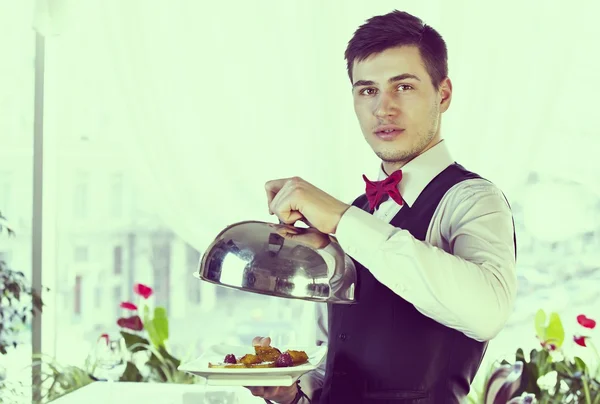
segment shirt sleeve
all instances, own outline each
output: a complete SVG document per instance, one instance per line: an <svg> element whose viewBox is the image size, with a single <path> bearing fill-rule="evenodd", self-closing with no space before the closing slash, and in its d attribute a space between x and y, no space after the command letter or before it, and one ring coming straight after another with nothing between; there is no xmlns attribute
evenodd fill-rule
<svg viewBox="0 0 600 404"><path fill-rule="evenodd" d="M504 326L512 311L516 294L516 284L514 232L511 210L501 191L488 181L464 181L451 189L443 198L434 215L438 222L432 221L429 231L438 235L440 246L417 240L406 230L395 227L355 207L349 208L338 225L336 236L343 249L371 272L378 281L415 306L421 313L478 341L485 341L494 338Z"/></svg>

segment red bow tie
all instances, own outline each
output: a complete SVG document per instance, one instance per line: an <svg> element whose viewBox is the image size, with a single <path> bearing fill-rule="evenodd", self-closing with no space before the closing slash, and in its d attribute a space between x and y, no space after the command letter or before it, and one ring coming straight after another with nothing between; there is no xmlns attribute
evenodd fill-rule
<svg viewBox="0 0 600 404"><path fill-rule="evenodd" d="M402 178L402 170L397 170L385 179L381 181L371 181L363 174L363 178L366 184L366 194L371 210L373 210L378 207L383 200L381 199L387 194L400 205L403 205L403 199L398 189L398 185Z"/></svg>

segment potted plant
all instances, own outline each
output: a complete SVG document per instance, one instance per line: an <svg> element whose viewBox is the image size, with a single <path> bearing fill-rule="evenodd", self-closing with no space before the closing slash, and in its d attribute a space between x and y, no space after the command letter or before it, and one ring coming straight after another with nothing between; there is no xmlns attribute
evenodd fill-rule
<svg viewBox="0 0 600 404"><path fill-rule="evenodd" d="M196 383L198 379L191 375L177 369L181 362L170 351L168 343L169 335L169 325L166 308L159 306L151 310L148 301L153 293L153 288L137 282L134 286L134 292L138 299L138 304L129 301L121 302L120 306L129 312L130 316L118 318L117 323L121 329L120 333L124 339L128 350L131 354L131 358L119 381L131 381L140 382L144 381L191 384Z"/></svg>
<svg viewBox="0 0 600 404"><path fill-rule="evenodd" d="M576 319L581 331L576 333L570 338L565 338L565 331L560 316L556 313L552 313L548 316L543 310L539 310L535 317L535 324L536 336L540 343L540 347L532 350L527 358L522 348L517 349L514 363L519 362L523 364L519 387L513 394L511 398L516 398L534 395L538 404L580 403L591 404L600 404L600 356L593 343L591 333L596 327L596 321L583 314L578 315ZM570 355L567 343L570 341L575 346L584 347L591 350L596 359L595 365L591 366L580 357ZM503 360L500 365L513 365L509 361ZM483 402L481 397L477 401L473 396L470 402ZM484 391L483 397L488 393Z"/></svg>

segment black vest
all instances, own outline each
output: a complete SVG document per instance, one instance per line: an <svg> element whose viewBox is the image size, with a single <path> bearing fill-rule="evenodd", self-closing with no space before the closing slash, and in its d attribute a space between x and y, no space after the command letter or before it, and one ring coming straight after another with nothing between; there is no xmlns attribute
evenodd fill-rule
<svg viewBox="0 0 600 404"><path fill-rule="evenodd" d="M422 314L412 305L375 279L371 273L357 261L353 260L357 268L357 305L329 305L329 339L325 379L320 404L385 403L453 404L461 402L468 394L471 383L480 365L487 347L487 342L478 342L453 329L449 328ZM394 226L408 230L416 239L424 240L433 214L447 191L459 182L480 177L455 163L447 168L430 182L411 207L404 206L391 222ZM353 205L365 210L369 209L366 198L363 194L354 201Z"/></svg>

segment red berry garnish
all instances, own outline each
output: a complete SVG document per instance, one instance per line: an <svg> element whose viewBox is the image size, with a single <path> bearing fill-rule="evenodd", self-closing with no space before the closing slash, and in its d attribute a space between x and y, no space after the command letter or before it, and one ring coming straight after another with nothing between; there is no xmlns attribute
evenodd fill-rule
<svg viewBox="0 0 600 404"><path fill-rule="evenodd" d="M233 354L229 354L225 356L224 363L232 364L236 364L238 362Z"/></svg>
<svg viewBox="0 0 600 404"><path fill-rule="evenodd" d="M278 367L289 367L293 365L293 361L291 355L287 352L282 354L276 359L275 364Z"/></svg>

